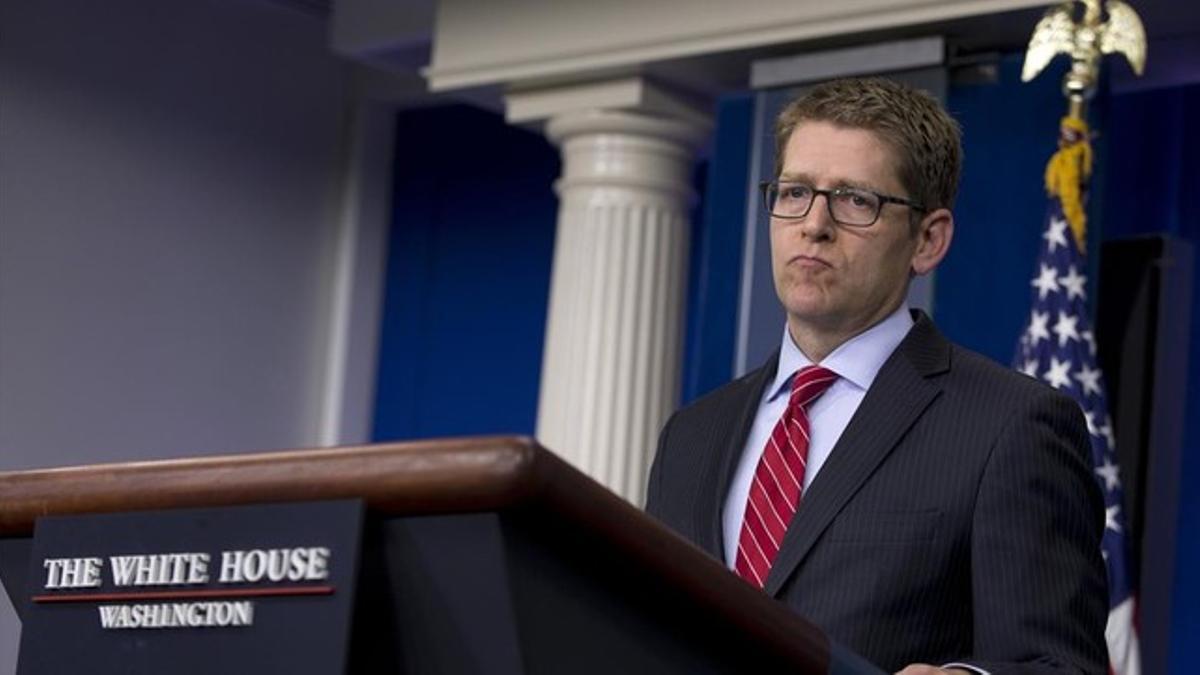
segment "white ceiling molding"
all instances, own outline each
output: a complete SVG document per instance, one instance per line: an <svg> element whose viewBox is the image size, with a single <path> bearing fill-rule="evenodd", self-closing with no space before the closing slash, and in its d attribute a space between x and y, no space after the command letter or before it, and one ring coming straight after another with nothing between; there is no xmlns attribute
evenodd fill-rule
<svg viewBox="0 0 1200 675"><path fill-rule="evenodd" d="M595 73L688 57L950 20L1051 4L1043 0L844 0L834 3L823 0L745 0L735 3L705 3L698 9L696 0L610 0L598 3L590 0L501 0L485 3L469 0L442 0L438 3L431 64L424 72L432 91L578 77L594 77Z"/></svg>

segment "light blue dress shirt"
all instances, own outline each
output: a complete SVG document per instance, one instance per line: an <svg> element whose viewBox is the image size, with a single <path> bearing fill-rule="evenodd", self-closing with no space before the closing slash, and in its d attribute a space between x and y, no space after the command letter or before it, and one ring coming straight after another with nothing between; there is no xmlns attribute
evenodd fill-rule
<svg viewBox="0 0 1200 675"><path fill-rule="evenodd" d="M819 364L840 376L808 410L811 433L803 490L807 491L860 404L883 364L902 341L914 324L907 303L903 305L878 324L840 345ZM788 403L791 379L795 372L813 362L795 345L785 325L776 375L765 390L730 486L723 510L724 553L727 566L733 569L748 496L754 473L771 434Z"/></svg>

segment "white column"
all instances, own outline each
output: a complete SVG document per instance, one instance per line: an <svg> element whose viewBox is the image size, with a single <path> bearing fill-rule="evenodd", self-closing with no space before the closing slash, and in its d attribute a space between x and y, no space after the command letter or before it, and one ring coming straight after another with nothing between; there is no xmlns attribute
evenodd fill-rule
<svg viewBox="0 0 1200 675"><path fill-rule="evenodd" d="M556 186L560 204L537 425L538 440L632 503L642 503L648 470L661 426L677 405L689 242L689 211L694 201L691 179L695 147L708 133L703 123L627 111L591 110L562 114L550 119L546 134L562 148L563 174Z"/></svg>

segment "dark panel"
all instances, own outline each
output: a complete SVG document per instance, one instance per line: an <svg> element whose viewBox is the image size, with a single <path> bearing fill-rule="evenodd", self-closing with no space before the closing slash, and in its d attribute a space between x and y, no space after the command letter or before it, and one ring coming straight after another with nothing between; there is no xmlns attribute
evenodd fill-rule
<svg viewBox="0 0 1200 675"><path fill-rule="evenodd" d="M546 514L511 513L504 518L504 535L510 561L513 605L517 615L527 674L570 673L604 675L617 672L678 674L791 672L795 667L751 641L735 627L676 588L665 586L645 569L630 565L629 560L565 521Z"/></svg>
<svg viewBox="0 0 1200 675"><path fill-rule="evenodd" d="M707 673L796 672L795 654L785 655L758 641L762 638L674 583L664 583L656 571L639 564L571 518L528 506L497 513L373 518L366 537L351 672L464 675L477 673L516 674ZM844 673L879 673L856 656L839 649L838 662Z"/></svg>
<svg viewBox="0 0 1200 675"><path fill-rule="evenodd" d="M523 669L509 593L506 563L496 513L396 518L374 518L367 534L362 581L369 594L359 594L360 607L355 619L355 652L350 672L401 673L416 675L445 675L487 673L518 675Z"/></svg>
<svg viewBox="0 0 1200 675"><path fill-rule="evenodd" d="M1102 246L1097 325L1098 355L1113 403L1111 412L1117 442L1135 570L1141 570L1138 579L1143 666L1145 672L1167 673L1176 546L1176 533L1187 387L1187 345L1189 340L1192 276L1192 253L1190 244L1171 237L1160 236L1108 242Z"/></svg>

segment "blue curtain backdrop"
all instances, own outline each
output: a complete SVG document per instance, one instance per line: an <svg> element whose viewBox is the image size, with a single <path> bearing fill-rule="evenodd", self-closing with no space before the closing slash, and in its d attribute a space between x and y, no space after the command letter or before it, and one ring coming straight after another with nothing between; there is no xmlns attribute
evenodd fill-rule
<svg viewBox="0 0 1200 675"><path fill-rule="evenodd" d="M1029 313L1029 285L1040 240L1046 200L1042 179L1046 162L1056 148L1059 121L1066 108L1060 90L1062 64L1026 86L1019 82L1021 56L1014 55L1000 61L997 83L951 85L946 104L962 127L965 160L959 196L955 208L956 229L950 253L936 272L934 314L939 327L951 339L1007 365L1011 361L1018 336Z"/></svg>
<svg viewBox="0 0 1200 675"><path fill-rule="evenodd" d="M746 188L751 157L751 138L753 133L754 97L747 92L725 96L716 106L716 123L711 156L703 184L698 187L704 196L702 205L694 219L687 313L682 373L681 402L686 403L730 380L732 375L735 346L742 251L747 204L753 197Z"/></svg>
<svg viewBox="0 0 1200 675"><path fill-rule="evenodd" d="M389 238L373 434L375 441L498 433L533 434L536 410L557 205L552 185L559 172L557 151L541 135L506 124L501 116L465 105L412 110L397 115L392 220Z"/></svg>

